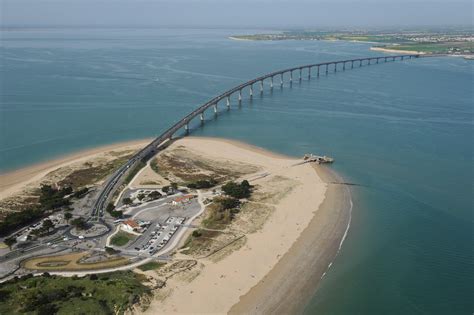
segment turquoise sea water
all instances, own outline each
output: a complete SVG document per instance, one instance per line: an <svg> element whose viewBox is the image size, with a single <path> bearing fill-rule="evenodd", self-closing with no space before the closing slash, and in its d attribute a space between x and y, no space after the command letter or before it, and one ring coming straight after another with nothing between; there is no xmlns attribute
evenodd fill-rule
<svg viewBox="0 0 474 315"><path fill-rule="evenodd" d="M238 139L282 153L298 156L310 152L336 157L334 168L350 182L362 185L353 187L354 208L351 228L340 253L304 312L313 314L472 314L474 285L473 236L473 62L457 58L430 58L371 66L307 80L270 91L267 85L263 95L247 100L238 108L234 99L232 111L226 112L221 105L222 114L215 120L208 114L209 124L194 130L194 134ZM256 42L227 40L227 36L243 31L172 29L22 29L1 31L0 172L13 169L97 145L158 135L182 116L220 92L260 74L297 65L357 57L382 55L368 50L371 45L362 43L306 41Z"/></svg>

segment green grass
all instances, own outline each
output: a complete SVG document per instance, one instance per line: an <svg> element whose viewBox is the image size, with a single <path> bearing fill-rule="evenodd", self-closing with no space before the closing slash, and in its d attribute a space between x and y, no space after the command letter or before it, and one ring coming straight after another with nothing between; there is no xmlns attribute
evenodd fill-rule
<svg viewBox="0 0 474 315"><path fill-rule="evenodd" d="M132 240L135 239L135 235L121 231L119 232L111 238L111 244L115 246L123 246L125 245Z"/></svg>
<svg viewBox="0 0 474 315"><path fill-rule="evenodd" d="M79 314L123 314L130 306L139 301L141 296L150 294L150 289L142 284L139 277L131 271L124 271L98 275L96 279L89 277L78 278L74 277L44 276L15 279L0 284L0 314L68 314L72 315Z"/></svg>
<svg viewBox="0 0 474 315"><path fill-rule="evenodd" d="M148 271L158 269L167 264L165 263L156 262L152 261L152 262L147 263L138 267L140 270L144 271Z"/></svg>
<svg viewBox="0 0 474 315"><path fill-rule="evenodd" d="M387 46L386 48L398 50L403 51L403 50L424 52L427 53L448 53L449 49L454 48L458 48L462 53L464 50L468 50L472 52L474 51L472 43L464 42L443 42L441 43L413 43L394 46Z"/></svg>
<svg viewBox="0 0 474 315"><path fill-rule="evenodd" d="M140 170L146 166L146 163L143 161L139 161L139 163L131 170L129 172L124 181L124 185L126 185L132 181L135 176Z"/></svg>

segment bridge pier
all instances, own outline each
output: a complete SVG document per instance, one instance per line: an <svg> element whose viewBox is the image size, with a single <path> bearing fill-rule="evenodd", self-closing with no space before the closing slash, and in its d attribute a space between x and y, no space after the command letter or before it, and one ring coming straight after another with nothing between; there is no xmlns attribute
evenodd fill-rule
<svg viewBox="0 0 474 315"><path fill-rule="evenodd" d="M359 67L362 67L362 59L360 59L359 62Z"/></svg>
<svg viewBox="0 0 474 315"><path fill-rule="evenodd" d="M292 83L293 79L293 72L291 69L290 74L290 83Z"/></svg>
<svg viewBox="0 0 474 315"><path fill-rule="evenodd" d="M218 112L217 108L217 104L216 102L213 106L214 113L216 116Z"/></svg>
<svg viewBox="0 0 474 315"><path fill-rule="evenodd" d="M325 70L327 76L328 73L328 66L330 65L326 64L326 69Z"/></svg>
<svg viewBox="0 0 474 315"><path fill-rule="evenodd" d="M239 104L242 100L242 90L239 90L238 98Z"/></svg>
<svg viewBox="0 0 474 315"><path fill-rule="evenodd" d="M384 57L384 62L386 63L388 59L387 57Z"/></svg>
<svg viewBox="0 0 474 315"><path fill-rule="evenodd" d="M260 93L263 93L263 80L261 80L260 83Z"/></svg>
<svg viewBox="0 0 474 315"><path fill-rule="evenodd" d="M228 109L230 109L230 96L227 96L226 99L226 104Z"/></svg>
<svg viewBox="0 0 474 315"><path fill-rule="evenodd" d="M299 71L299 81L302 81L302 68L300 68Z"/></svg>
<svg viewBox="0 0 474 315"><path fill-rule="evenodd" d="M368 60L368 64L366 65L371 65L371 59L369 58L370 59L366 59Z"/></svg>
<svg viewBox="0 0 474 315"><path fill-rule="evenodd" d="M185 129L185 133L188 134L189 134L189 126L187 122L184 127Z"/></svg>
<svg viewBox="0 0 474 315"><path fill-rule="evenodd" d="M280 86L283 86L283 73L281 73L280 76Z"/></svg>
<svg viewBox="0 0 474 315"><path fill-rule="evenodd" d="M253 86L251 83L249 91L250 98L251 97L252 99L253 95Z"/></svg>
<svg viewBox="0 0 474 315"><path fill-rule="evenodd" d="M270 88L273 89L273 82L274 78L275 77L271 76Z"/></svg>
<svg viewBox="0 0 474 315"><path fill-rule="evenodd" d="M379 64L379 58L376 59L376 64Z"/></svg>
<svg viewBox="0 0 474 315"><path fill-rule="evenodd" d="M352 59L351 64L351 69L355 68L354 67L354 62Z"/></svg>
<svg viewBox="0 0 474 315"><path fill-rule="evenodd" d="M337 63L338 62L334 63L334 72L337 72Z"/></svg>
<svg viewBox="0 0 474 315"><path fill-rule="evenodd" d="M343 65L343 70L344 72L346 67L346 63L344 60Z"/></svg>
<svg viewBox="0 0 474 315"><path fill-rule="evenodd" d="M201 123L204 123L204 112L201 112L200 115L200 119Z"/></svg>
<svg viewBox="0 0 474 315"><path fill-rule="evenodd" d="M311 79L311 67L308 67L308 80Z"/></svg>

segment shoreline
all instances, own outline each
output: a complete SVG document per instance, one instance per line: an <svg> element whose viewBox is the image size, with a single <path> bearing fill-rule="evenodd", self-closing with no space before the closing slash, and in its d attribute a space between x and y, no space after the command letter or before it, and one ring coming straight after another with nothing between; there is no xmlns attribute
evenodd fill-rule
<svg viewBox="0 0 474 315"><path fill-rule="evenodd" d="M324 200L307 226L302 232L297 240L266 276L246 294L240 297L239 302L232 306L228 314L300 314L317 291L322 280L331 267L341 249L350 227L352 207L351 192L347 186L328 184ZM334 171L323 166L314 166L315 170L324 182L341 181L340 176ZM326 244L325 248L321 248L321 244L329 238L330 242ZM332 211L334 216L327 217Z"/></svg>
<svg viewBox="0 0 474 315"><path fill-rule="evenodd" d="M225 258L220 266L206 263L208 270L199 283L177 284L175 289L181 289L170 303L169 298L157 304L151 305L151 310L160 308L164 302L167 306L163 309L172 310L174 302L181 301L190 285L205 288L208 281L216 281L215 276L230 268L243 268L242 273L252 273L252 278L240 284L235 283L235 275L227 274L229 283L221 284L231 286L224 295L224 302L213 305L211 311L237 313L289 313L300 312L314 294L321 280L330 267L344 240L350 221L350 192L347 186L327 184L340 178L335 172L323 166L306 165L304 170L287 173L301 176L304 184L295 195L278 204L277 212L268 219L264 228L266 234L258 233L249 234L253 255L264 249L270 240L280 236L282 227L289 223L288 210L297 203L298 209L293 215L297 217L295 223L303 229L294 227L288 240L280 239L286 245L282 248L275 246L267 250L259 268L255 269L254 262L246 267L239 264L254 260L255 256L250 255L248 248L236 251L234 256ZM136 149L148 143L150 139L145 139L102 146L82 151L0 175L0 198L4 198L5 192L20 191L28 184L39 180L53 170L115 150ZM208 143L208 149L213 146L222 148L227 146L230 151L232 146L239 148L252 160L251 156L266 156L270 165L282 165L295 158L236 140L213 137L183 137L186 140ZM205 294L206 290L195 290L193 298L198 298L198 292ZM198 310L207 310L208 305L198 305ZM304 199L311 194L321 196ZM11 181L6 183L2 180L8 177Z"/></svg>
<svg viewBox="0 0 474 315"><path fill-rule="evenodd" d="M103 154L109 151L132 149L137 149L142 145L147 145L152 139L142 139L138 140L128 141L99 146L92 148L78 151L65 155L57 157L47 161L33 164L20 168L2 173L0 173L0 199L8 197L18 192L24 187L31 183L39 180L47 174L62 167L86 160L98 155Z"/></svg>
<svg viewBox="0 0 474 315"><path fill-rule="evenodd" d="M391 53L410 54L415 54L424 55L427 53L417 51L401 50L392 49L380 47L375 47L373 46L369 49L373 51L378 51Z"/></svg>
<svg viewBox="0 0 474 315"><path fill-rule="evenodd" d="M228 158L229 149L225 147L224 142L245 150L236 153L242 161L249 163L250 157L245 161L245 156L252 155L255 163L265 161L272 176L286 176L299 182L289 194L275 204L276 210L266 219L262 228L257 231L246 235L246 244L218 262L207 259L199 260L201 267L194 276L181 276L185 278L192 277L190 281L183 281L179 278L169 280L165 291L160 293L145 312L146 314L165 313L194 313L269 314L278 313L285 314L299 312L314 295L323 276L329 269L343 242L350 222L350 192L347 186L327 184L340 178L336 173L324 167L307 164L292 168L295 158L273 153L261 148L234 140L209 138L197 138L209 142L215 142L214 146L222 150L211 153L214 157L222 154L221 158ZM194 148L206 151L211 147L198 141ZM209 295L219 297L211 301L207 299Z"/></svg>

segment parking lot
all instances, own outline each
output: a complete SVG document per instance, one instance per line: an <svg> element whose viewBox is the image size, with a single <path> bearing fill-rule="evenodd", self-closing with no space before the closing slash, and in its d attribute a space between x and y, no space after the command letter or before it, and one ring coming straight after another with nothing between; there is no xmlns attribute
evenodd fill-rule
<svg viewBox="0 0 474 315"><path fill-rule="evenodd" d="M151 225L134 241L127 246L126 250L129 252L134 251L139 254L152 255L170 246L172 240L186 220L195 215L200 211L200 205L196 199L187 203L174 206L168 203L155 203L139 209L134 209L134 220L151 221Z"/></svg>

